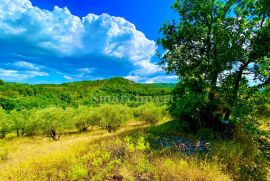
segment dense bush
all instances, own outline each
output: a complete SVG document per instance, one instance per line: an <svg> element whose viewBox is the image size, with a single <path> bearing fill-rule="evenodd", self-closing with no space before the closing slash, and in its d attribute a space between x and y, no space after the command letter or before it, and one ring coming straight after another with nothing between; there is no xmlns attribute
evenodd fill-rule
<svg viewBox="0 0 270 181"><path fill-rule="evenodd" d="M210 124L211 119L206 115L212 113L209 109L207 112L207 105L209 101L206 93L197 93L192 90L187 91L188 88L186 88L186 82L180 82L174 92L176 100L170 104L170 111L173 116L178 120L182 120L186 122L187 124L187 128L191 131L196 131L201 127L205 127L210 126L205 124Z"/></svg>
<svg viewBox="0 0 270 181"><path fill-rule="evenodd" d="M132 115L128 107L123 105L111 105L105 104L107 105L102 105L96 109L98 109L98 114L102 115L100 122L100 125L105 128L110 132L117 130L120 126L124 124L132 118Z"/></svg>
<svg viewBox="0 0 270 181"><path fill-rule="evenodd" d="M98 108L90 107L80 107L77 109L73 109L73 114L71 119L73 119L75 126L79 131L83 131L83 132L87 131L90 126L100 125L99 124L102 116L99 113L97 109Z"/></svg>
<svg viewBox="0 0 270 181"><path fill-rule="evenodd" d="M143 121L149 124L154 125L158 123L160 121L166 116L168 115L167 111L165 106L157 106L156 104L152 103L147 103L143 105L138 107L134 112L134 116L141 121Z"/></svg>

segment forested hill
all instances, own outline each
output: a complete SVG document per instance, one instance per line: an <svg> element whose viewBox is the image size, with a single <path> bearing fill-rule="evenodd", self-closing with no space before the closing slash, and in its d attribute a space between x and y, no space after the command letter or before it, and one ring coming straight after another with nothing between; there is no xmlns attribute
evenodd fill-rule
<svg viewBox="0 0 270 181"><path fill-rule="evenodd" d="M3 81L0 82L0 106L7 110L19 109L40 108L49 106L53 105L60 106L74 106L85 105L98 104L100 97L110 96L114 98L124 98L122 101L129 104L135 104L135 100L137 97L148 96L154 96L152 97L170 95L173 88L176 84L157 84L141 84L122 78L114 78L110 79L94 81L86 81L69 83L59 84L43 84L35 85L15 83L6 83Z"/></svg>

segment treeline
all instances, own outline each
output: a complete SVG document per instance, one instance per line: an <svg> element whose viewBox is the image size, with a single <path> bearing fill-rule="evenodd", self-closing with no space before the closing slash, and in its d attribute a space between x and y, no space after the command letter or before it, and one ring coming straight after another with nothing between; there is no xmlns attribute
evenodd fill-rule
<svg viewBox="0 0 270 181"><path fill-rule="evenodd" d="M123 125L132 120L136 120L143 121L150 124L155 124L168 115L166 106L158 106L153 103L148 103L135 108L134 108L119 104L112 105L106 104L94 107L90 107L82 106L78 108L74 108L70 107L66 108L58 107L50 107L42 109L19 110L15 110L8 112L3 109L0 109L0 138L4 139L8 133L15 133L19 136L41 136L39 135L47 136L54 140L58 140L63 134L76 130L79 132L84 132L93 127L101 127L111 132L115 131Z"/></svg>
<svg viewBox="0 0 270 181"><path fill-rule="evenodd" d="M113 79L94 81L87 81L71 83L61 84L58 85L54 84L32 85L26 84L0 82L0 107L6 110L17 110L37 108L43 108L51 106L71 107L77 107L81 105L89 106L92 105L97 105L101 104L102 97L110 96L116 98L115 104L118 100L122 103L127 104L130 106L138 106L138 97L148 97L167 96L171 95L174 84L139 84L123 78L111 78ZM111 103L109 99L109 103Z"/></svg>

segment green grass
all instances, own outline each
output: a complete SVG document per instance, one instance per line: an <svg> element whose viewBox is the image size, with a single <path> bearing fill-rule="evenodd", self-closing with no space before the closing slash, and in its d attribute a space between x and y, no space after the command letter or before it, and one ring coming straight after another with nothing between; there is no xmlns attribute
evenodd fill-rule
<svg viewBox="0 0 270 181"><path fill-rule="evenodd" d="M156 136L163 136L174 135L178 135L183 133L183 127L184 127L183 123L178 121L172 120L173 121L168 121L164 123L160 124L156 125L158 126L148 127L150 128L146 129L146 132L151 133L151 135Z"/></svg>

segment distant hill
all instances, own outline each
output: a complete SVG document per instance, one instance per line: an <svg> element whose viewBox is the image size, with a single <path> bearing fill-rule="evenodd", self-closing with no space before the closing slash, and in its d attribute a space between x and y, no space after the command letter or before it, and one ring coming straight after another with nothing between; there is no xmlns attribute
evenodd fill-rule
<svg viewBox="0 0 270 181"><path fill-rule="evenodd" d="M9 83L1 82L0 87L0 106L7 110L30 108L38 108L45 107L53 105L60 106L73 106L97 104L100 102L101 97L106 97L122 98L124 103L134 104L136 97L151 96L153 97L170 95L173 88L174 88L175 84L166 83L144 84L137 83L130 80L119 77L109 79L93 81L85 81L68 83L60 84L41 84L35 85L15 83Z"/></svg>

